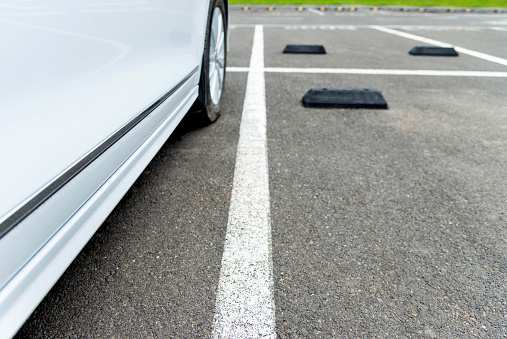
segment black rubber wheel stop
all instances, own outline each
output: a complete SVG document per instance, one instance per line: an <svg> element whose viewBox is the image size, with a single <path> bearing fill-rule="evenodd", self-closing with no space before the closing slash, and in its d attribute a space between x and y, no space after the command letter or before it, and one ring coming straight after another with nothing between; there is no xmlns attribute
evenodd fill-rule
<svg viewBox="0 0 507 339"><path fill-rule="evenodd" d="M326 54L326 52L324 46L320 45L288 45L284 48L283 53L286 54Z"/></svg>
<svg viewBox="0 0 507 339"><path fill-rule="evenodd" d="M373 89L342 89L320 88L313 88L305 94L302 100L304 106L311 108L342 108L365 109L387 109L388 105L380 91Z"/></svg>
<svg viewBox="0 0 507 339"><path fill-rule="evenodd" d="M447 47L425 46L416 46L411 51L410 49L409 54L417 56L451 56L455 57L459 55L458 54L453 47Z"/></svg>

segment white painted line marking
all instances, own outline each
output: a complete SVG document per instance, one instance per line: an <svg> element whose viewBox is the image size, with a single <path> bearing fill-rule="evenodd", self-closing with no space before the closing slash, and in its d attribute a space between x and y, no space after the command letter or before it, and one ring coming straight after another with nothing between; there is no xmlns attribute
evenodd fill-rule
<svg viewBox="0 0 507 339"><path fill-rule="evenodd" d="M453 47L457 52L465 54L472 56L492 62L507 66L507 59L500 58L483 53L475 51L461 47L452 45L447 43L419 36L407 33L402 32L384 27L380 26L371 26L371 28L387 33L410 39L426 43L437 46L444 47Z"/></svg>
<svg viewBox="0 0 507 339"><path fill-rule="evenodd" d="M411 30L418 31L478 31L492 29L491 26L466 26L432 25L385 25L384 27L395 29ZM282 28L294 30L300 29L303 30L348 30L367 29L371 29L371 25L323 25L293 24L262 24L266 28ZM231 24L229 28L250 28L255 27L255 24Z"/></svg>
<svg viewBox="0 0 507 339"><path fill-rule="evenodd" d="M248 67L234 67L228 66L226 70L228 72L249 72L250 70L250 68Z"/></svg>
<svg viewBox="0 0 507 339"><path fill-rule="evenodd" d="M311 8L309 8L308 11L315 14L322 16L326 15L325 14L324 12Z"/></svg>
<svg viewBox="0 0 507 339"><path fill-rule="evenodd" d="M412 31L451 31L464 32L462 31L468 32L473 31L471 32L482 31L490 28L487 26L451 26L429 25L409 25L411 26L403 25L384 25L384 27L395 29L400 29Z"/></svg>
<svg viewBox="0 0 507 339"><path fill-rule="evenodd" d="M266 111L265 94L263 25L257 25L255 31L240 130L230 209L215 308L214 324L212 338L276 338L275 325L275 309L273 293L274 286L272 268L269 187L266 129Z"/></svg>
<svg viewBox="0 0 507 339"><path fill-rule="evenodd" d="M335 68L337 69L329 68L281 68L276 67L272 68L265 68L263 72L270 73L292 73L315 74L344 74L367 75L393 75L416 76L436 76L459 77L492 77L503 78L507 77L507 72L474 71L451 71L429 70L407 70L385 69L345 69ZM250 68L246 67L228 67L226 72L248 72Z"/></svg>

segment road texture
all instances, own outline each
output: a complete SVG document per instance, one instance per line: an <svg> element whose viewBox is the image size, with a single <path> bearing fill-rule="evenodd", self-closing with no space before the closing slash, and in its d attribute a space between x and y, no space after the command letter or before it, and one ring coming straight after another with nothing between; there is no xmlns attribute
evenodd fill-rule
<svg viewBox="0 0 507 339"><path fill-rule="evenodd" d="M213 126L201 127L188 117L181 125L23 327L17 336L39 338L88 337L178 337L210 337L212 333L233 187L241 120L255 30L263 33L266 127L270 208L271 246L275 334L281 338L388 337L448 338L453 337L507 337L507 102L507 65L461 52L458 58L416 57L407 54L412 47L425 44L377 29L384 28L444 42L499 58L507 59L507 16L503 14L444 14L380 12L318 13L288 9L243 11L232 9L227 82L222 116ZM301 97L312 87L349 88L373 88L381 91L389 105L389 110L309 109L302 106ZM286 44L324 44L327 55L285 55L281 53ZM442 71L437 75L412 75L410 71ZM309 68L319 68L321 73L300 71ZM473 71L490 72L470 77ZM388 70L376 75L374 70Z"/></svg>

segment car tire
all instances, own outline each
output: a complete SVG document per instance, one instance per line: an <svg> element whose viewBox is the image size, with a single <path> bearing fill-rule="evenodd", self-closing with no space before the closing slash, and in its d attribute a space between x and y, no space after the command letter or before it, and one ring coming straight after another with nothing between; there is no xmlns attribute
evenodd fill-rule
<svg viewBox="0 0 507 339"><path fill-rule="evenodd" d="M211 124L219 118L222 105L222 100L225 80L226 68L227 34L227 21L224 0L214 0L208 14L205 43L204 48L199 86L199 95L191 110L194 113L198 114L205 124Z"/></svg>

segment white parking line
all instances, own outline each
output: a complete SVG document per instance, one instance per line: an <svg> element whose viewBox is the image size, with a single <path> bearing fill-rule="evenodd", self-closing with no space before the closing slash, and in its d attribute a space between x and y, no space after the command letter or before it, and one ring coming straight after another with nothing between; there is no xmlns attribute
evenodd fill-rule
<svg viewBox="0 0 507 339"><path fill-rule="evenodd" d="M417 31L455 31L459 32L478 31L488 30L497 28L502 31L502 28L497 26L490 26L486 25L480 26L460 26L438 25L385 25L384 27L395 29L399 29ZM304 24L263 24L264 28L281 28L295 30L348 30L367 29L371 29L372 25L330 25L322 24L318 25ZM255 27L255 24L231 24L230 29L241 28L250 28ZM326 12L320 12L319 13L323 14Z"/></svg>
<svg viewBox="0 0 507 339"><path fill-rule="evenodd" d="M226 72L249 72L250 70L250 68L248 67L234 67L228 66L226 70Z"/></svg>
<svg viewBox="0 0 507 339"><path fill-rule="evenodd" d="M457 52L465 54L472 56L492 62L507 66L507 59L500 58L483 53L475 51L443 42L423 37L403 32L380 26L371 26L371 28L376 30L395 35L413 40L418 41L429 44L442 47L453 47Z"/></svg>
<svg viewBox="0 0 507 339"><path fill-rule="evenodd" d="M407 70L385 69L354 69L332 68L293 68L273 67L264 68L264 72L269 73L292 73L315 74L344 74L367 75L393 75L416 76L435 76L458 77L492 77L503 78L507 77L507 72L474 71L451 71L429 70ZM228 67L226 72L248 72L250 68L246 67Z"/></svg>
<svg viewBox="0 0 507 339"><path fill-rule="evenodd" d="M273 294L273 266L271 252L271 234L268 167L267 156L265 87L264 70L264 42L262 25L257 25L255 29L253 45L242 116L227 230L215 307L214 324L212 338L256 338L260 337L275 338L275 308Z"/></svg>

